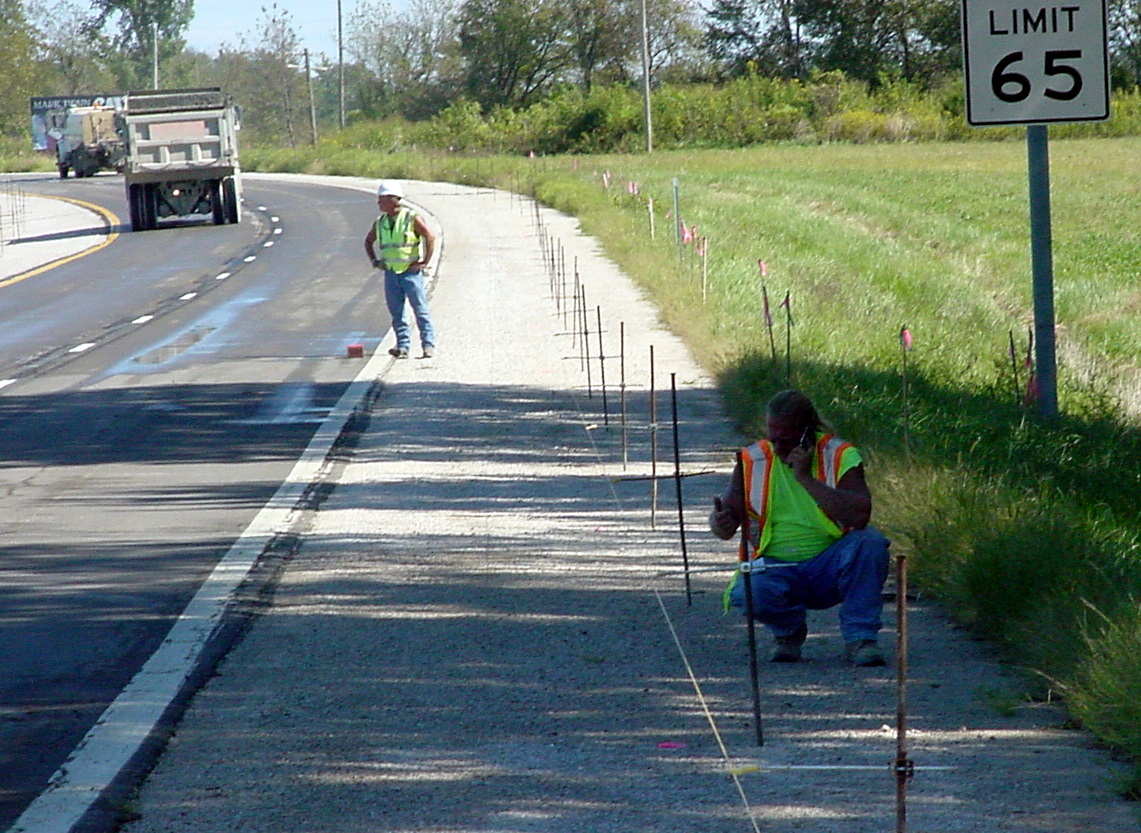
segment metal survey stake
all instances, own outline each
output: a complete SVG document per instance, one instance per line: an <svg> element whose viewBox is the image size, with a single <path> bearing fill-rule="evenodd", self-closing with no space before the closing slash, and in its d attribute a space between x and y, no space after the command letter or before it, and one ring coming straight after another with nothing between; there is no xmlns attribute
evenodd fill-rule
<svg viewBox="0 0 1141 833"><path fill-rule="evenodd" d="M755 624L753 616L753 606L751 572L752 563L749 559L748 546L748 508L746 504L740 526L739 569L743 584L745 614L747 622L748 647L755 734L757 745L762 747L764 742L761 718ZM746 501L748 493L745 487L744 478L745 467L742 453L738 468L740 473L740 493Z"/></svg>
<svg viewBox="0 0 1141 833"><path fill-rule="evenodd" d="M649 400L650 422L649 429L651 464L651 528L656 530L656 514L658 499L657 457L657 422L654 345L650 344L649 349Z"/></svg>
<svg viewBox="0 0 1141 833"><path fill-rule="evenodd" d="M621 440L622 452L623 470L627 470L628 462L627 408L626 389L625 337L625 321L619 321L620 387Z"/></svg>
<svg viewBox="0 0 1141 833"><path fill-rule="evenodd" d="M609 417L606 385L605 364L605 356L602 327L601 306L596 306L597 331L600 369L600 383L604 425L609 426Z"/></svg>
<svg viewBox="0 0 1141 833"><path fill-rule="evenodd" d="M682 476L680 468L680 453L677 396L676 383L676 373L671 373L671 400L673 439L674 463L674 476L678 516L679 533L683 563L687 605L692 606L692 596L684 518L684 509L682 489Z"/></svg>
<svg viewBox="0 0 1141 833"><path fill-rule="evenodd" d="M907 784L914 774L914 763L908 758L907 733L908 704L907 700L908 644L907 619L907 571L905 555L896 555L896 584L897 634L896 661L897 665L897 715L896 754L893 768L896 780L896 833L905 833L907 812Z"/></svg>

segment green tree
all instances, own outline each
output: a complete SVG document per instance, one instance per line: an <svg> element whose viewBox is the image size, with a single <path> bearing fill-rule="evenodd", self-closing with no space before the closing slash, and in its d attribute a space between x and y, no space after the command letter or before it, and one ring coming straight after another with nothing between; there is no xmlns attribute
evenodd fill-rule
<svg viewBox="0 0 1141 833"><path fill-rule="evenodd" d="M896 63L893 55L897 28L896 14L899 4L890 0L797 0L795 9L797 18L812 41L812 64L823 71L839 70L847 76L873 84Z"/></svg>
<svg viewBox="0 0 1141 833"><path fill-rule="evenodd" d="M27 4L27 17L37 32L38 52L42 67L51 71L40 73L40 94L72 95L121 92L103 57L112 51L104 36L81 31L77 38L76 21L82 21L90 10L90 5L72 0L33 0Z"/></svg>
<svg viewBox="0 0 1141 833"><path fill-rule="evenodd" d="M366 112L374 116L399 113L410 119L426 118L442 110L456 94L461 81L461 64L458 46L457 0L414 0L400 12L394 12L388 0L372 0L359 4L350 18L346 43L350 56L368 72L368 78L357 76L364 87L358 94L358 104L368 102Z"/></svg>
<svg viewBox="0 0 1141 833"><path fill-rule="evenodd" d="M705 36L706 47L711 57L723 64L730 76L743 75L750 64L767 64L768 52L766 30L768 23L762 4L756 0L714 0L707 14L707 26Z"/></svg>
<svg viewBox="0 0 1141 833"><path fill-rule="evenodd" d="M0 134L11 136L27 135L29 128L29 98L38 92L35 32L27 20L22 3L17 0L0 0L0 65L5 69L0 75Z"/></svg>
<svg viewBox="0 0 1141 833"><path fill-rule="evenodd" d="M839 70L848 77L866 82L875 87L884 76L897 75L905 79L926 82L958 66L958 10L952 0L795 0L795 18L811 42L809 49L812 66L823 71Z"/></svg>
<svg viewBox="0 0 1141 833"><path fill-rule="evenodd" d="M702 30L699 9L688 0L647 0L647 26L648 30L651 74L658 83L669 80L686 81L696 78L705 78L709 75L708 64L703 47L704 34ZM638 65L631 78L641 78L640 55L640 43L630 59ZM640 8L637 14L640 19Z"/></svg>
<svg viewBox="0 0 1141 833"><path fill-rule="evenodd" d="M193 17L193 0L92 0L93 13L83 28L88 36L108 35L111 45L117 54L111 63L124 87L149 87L153 78L153 63L156 47L160 64L180 53L185 47L184 34Z"/></svg>
<svg viewBox="0 0 1141 833"><path fill-rule="evenodd" d="M1107 11L1109 30L1109 48L1113 78L1116 87L1132 87L1141 84L1141 0L1109 0Z"/></svg>
<svg viewBox="0 0 1141 833"><path fill-rule="evenodd" d="M608 65L619 65L633 55L641 42L640 5L637 1L615 2L611 0L566 0L566 18L569 58L577 70L580 83L584 91L589 93L597 70Z"/></svg>
<svg viewBox="0 0 1141 833"><path fill-rule="evenodd" d="M460 10L459 21L460 49L465 62L465 85L468 93L487 111L499 106L516 108L525 107L539 98L560 78L571 63L566 44L566 18L564 8L558 0L465 0Z"/></svg>
<svg viewBox="0 0 1141 833"><path fill-rule="evenodd" d="M258 39L253 47L224 47L217 59L228 82L224 86L243 107L243 127L262 141L281 143L293 147L307 138L306 117L308 110L307 80L298 68L303 55L303 48L289 13L273 4L268 8L264 7L254 35Z"/></svg>

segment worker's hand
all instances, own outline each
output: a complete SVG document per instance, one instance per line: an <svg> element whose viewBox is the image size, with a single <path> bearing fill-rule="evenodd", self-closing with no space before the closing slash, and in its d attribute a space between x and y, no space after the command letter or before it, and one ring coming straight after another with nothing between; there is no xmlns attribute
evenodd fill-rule
<svg viewBox="0 0 1141 833"><path fill-rule="evenodd" d="M811 467L813 455L811 451L800 446L792 448L784 460L789 466L797 477L811 477Z"/></svg>
<svg viewBox="0 0 1141 833"><path fill-rule="evenodd" d="M732 512L724 507L721 497L715 497L713 508L709 516L709 526L714 535L723 540L731 538L735 533L739 525L738 521Z"/></svg>

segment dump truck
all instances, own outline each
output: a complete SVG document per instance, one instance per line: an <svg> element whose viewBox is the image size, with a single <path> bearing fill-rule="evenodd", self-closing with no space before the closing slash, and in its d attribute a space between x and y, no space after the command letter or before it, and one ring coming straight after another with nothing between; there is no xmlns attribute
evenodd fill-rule
<svg viewBox="0 0 1141 833"><path fill-rule="evenodd" d="M208 215L216 225L241 222L241 195L238 150L239 113L231 98L219 88L186 89L131 92L126 95L122 115L126 145L124 172L132 231L155 230L160 219Z"/></svg>
<svg viewBox="0 0 1141 833"><path fill-rule="evenodd" d="M113 107L91 106L87 107L74 107L67 110L61 133L56 140L57 167L61 178L66 178L70 170L79 178L91 176L102 170L122 170L126 154L118 113Z"/></svg>

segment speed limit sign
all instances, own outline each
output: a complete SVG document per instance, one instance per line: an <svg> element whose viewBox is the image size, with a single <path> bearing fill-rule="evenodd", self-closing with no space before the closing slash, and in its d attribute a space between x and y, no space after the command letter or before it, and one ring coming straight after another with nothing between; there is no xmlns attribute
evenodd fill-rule
<svg viewBox="0 0 1141 833"><path fill-rule="evenodd" d="M967 121L974 126L1105 120L1109 115L1109 92L1106 11L1105 0L1083 0L1055 5L1038 5L1018 0L963 0L962 15L967 111Z"/></svg>

